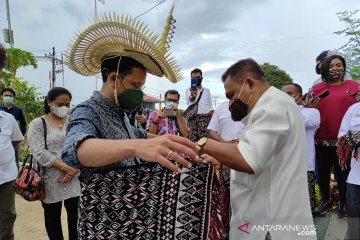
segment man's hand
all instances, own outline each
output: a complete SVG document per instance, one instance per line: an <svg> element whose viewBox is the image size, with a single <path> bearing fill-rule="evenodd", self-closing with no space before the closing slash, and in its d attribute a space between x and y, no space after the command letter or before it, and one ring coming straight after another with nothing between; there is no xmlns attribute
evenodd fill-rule
<svg viewBox="0 0 360 240"><path fill-rule="evenodd" d="M203 158L203 163L209 163L214 166L216 170L218 170L222 168L222 163L209 155L205 154L204 154L200 156L202 157L200 158Z"/></svg>
<svg viewBox="0 0 360 240"><path fill-rule="evenodd" d="M147 121L146 117L142 114L143 115L138 115L136 118L136 120L140 123L145 123Z"/></svg>
<svg viewBox="0 0 360 240"><path fill-rule="evenodd" d="M191 102L195 101L197 94L197 90L194 90L190 91L190 94L189 99Z"/></svg>
<svg viewBox="0 0 360 240"><path fill-rule="evenodd" d="M197 161L200 159L196 152L200 147L186 138L174 135L168 135L170 134L149 139L142 141L140 145L136 148L135 156L148 162L156 162L173 171L179 173L182 171L173 163L170 160L174 161L187 168L191 168L192 164L175 152L179 152L189 156L192 160Z"/></svg>
<svg viewBox="0 0 360 240"><path fill-rule="evenodd" d="M316 106L321 99L322 98L316 97L312 97L314 98L310 98L306 106L306 107L313 108Z"/></svg>
<svg viewBox="0 0 360 240"><path fill-rule="evenodd" d="M154 120L156 123L160 123L161 120L164 119L165 116L163 112L161 111L157 111L156 116L154 119Z"/></svg>

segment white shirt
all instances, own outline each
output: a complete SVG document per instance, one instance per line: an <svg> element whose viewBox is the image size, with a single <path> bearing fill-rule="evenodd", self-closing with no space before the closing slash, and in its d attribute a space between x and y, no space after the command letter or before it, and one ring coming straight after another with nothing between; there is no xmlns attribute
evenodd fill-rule
<svg viewBox="0 0 360 240"><path fill-rule="evenodd" d="M15 119L12 115L0 110L0 169L0 185L11 181L17 178L17 168L15 160L15 154L13 146L11 141L19 141L23 140L23 136Z"/></svg>
<svg viewBox="0 0 360 240"><path fill-rule="evenodd" d="M231 118L231 113L229 110L229 105L228 101L223 103L219 104L215 111L207 128L209 130L211 130L217 132L222 139L226 141L235 140L235 139L239 139L241 133L244 127L244 124L240 121L235 122Z"/></svg>
<svg viewBox="0 0 360 240"><path fill-rule="evenodd" d="M300 229L305 226L314 228L310 207L307 180L306 164L304 160L304 154L306 150L306 139L304 123L299 110L293 99L283 92L271 86L260 98L250 113L242 120L245 125L244 131L242 132L238 146L240 152L254 172L252 175L241 172L236 172L234 181L231 188L231 204L233 212L230 229L230 239L234 240L241 239L265 239L266 231L270 232L272 239L316 239L316 236L300 236L298 231L284 230L284 226L300 225ZM273 229L257 230L253 228L260 225L271 225ZM277 225L282 225L283 231L274 229ZM248 233L240 230L245 228L246 224Z"/></svg>
<svg viewBox="0 0 360 240"><path fill-rule="evenodd" d="M314 136L316 131L319 127L320 125L320 112L315 108L309 108L301 106L298 107L300 107L300 111L303 117L305 125L306 136L307 146L307 171L315 171L315 153Z"/></svg>
<svg viewBox="0 0 360 240"><path fill-rule="evenodd" d="M203 88L202 87L203 91L200 101L199 100L198 110L197 114L206 114L214 110L212 103L212 99L210 91L208 88ZM200 94L201 90L198 89L197 94L197 96L194 102L190 102L189 98L191 93L190 90L190 88L189 87L186 91L186 95L187 105L188 107L197 101L198 98Z"/></svg>
<svg viewBox="0 0 360 240"><path fill-rule="evenodd" d="M345 114L342 121L339 132L338 137L340 137L344 135L350 130L360 130L360 103L356 103L350 107ZM347 182L351 184L360 185L360 161L359 157L357 158L359 159L352 158L351 161L351 167L347 180ZM358 149L358 157L359 155L360 157L360 149Z"/></svg>

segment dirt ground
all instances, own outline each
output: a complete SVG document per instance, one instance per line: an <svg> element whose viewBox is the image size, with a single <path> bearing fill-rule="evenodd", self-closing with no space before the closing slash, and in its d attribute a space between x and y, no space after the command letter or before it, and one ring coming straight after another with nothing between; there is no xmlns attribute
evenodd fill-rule
<svg viewBox="0 0 360 240"><path fill-rule="evenodd" d="M43 210L40 201L30 202L26 201L18 195L16 195L16 207L17 217L15 222L14 229L15 240L48 240L45 227L44 223ZM62 213L62 225L63 229L64 239L68 239L67 233L66 212L65 208L63 206Z"/></svg>

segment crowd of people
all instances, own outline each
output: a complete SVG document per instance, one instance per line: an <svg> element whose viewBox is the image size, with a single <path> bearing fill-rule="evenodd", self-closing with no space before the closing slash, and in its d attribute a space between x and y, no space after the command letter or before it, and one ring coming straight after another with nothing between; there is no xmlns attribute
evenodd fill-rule
<svg viewBox="0 0 360 240"><path fill-rule="evenodd" d="M210 165L214 171L223 173L217 176L227 181L231 199L218 204L231 204L230 222L223 233L215 239L317 239L314 235L302 235L296 231L288 231L271 228L252 230L250 225L273 226L314 226L313 217L331 210L334 203L329 194L330 174L334 172L339 192L336 214L339 218L348 218L348 239L360 239L360 165L357 152L360 145L359 83L346 77L346 63L343 57L330 51L322 52L316 60L316 72L322 76L305 95L298 83L289 83L278 89L270 85L260 65L252 59L242 59L230 66L221 77L228 101L221 104L214 110L210 90L203 86L204 80L203 72L197 68L191 71L189 79L196 79L196 87L190 87L185 91L187 106L197 105L197 112L189 120L179 112L180 92L171 89L165 91L164 108L145 114L141 110L143 98L142 88L146 81L147 73L176 79L174 69L153 53L135 49L125 53L120 50L96 49L99 56L97 66L90 68L88 62L81 63L83 67L101 72L103 83L100 91L95 91L91 97L70 110L72 95L66 88L54 87L49 91L44 102L44 114L32 120L27 128L23 111L13 103L17 93L12 88L6 87L1 90L0 123L0 240L14 239L13 227L16 218L14 185L19 166L19 142L23 140L26 132L30 150L36 161L45 169L42 173L45 180L45 198L41 200L44 211L45 227L50 240L64 239L60 217L62 204L66 207L69 239L126 239L144 229L130 229L133 235L122 235L116 220L122 213L117 205L109 200L126 198L108 190L99 179L100 173L116 169L130 169L143 164L156 163L163 166L163 170L181 176L198 164ZM127 229L132 227L137 214L143 214L134 203L134 213L124 213L132 218ZM317 181L321 192L321 203L315 207L315 185ZM70 67L79 72L76 61L70 57ZM110 198L99 199L92 189L99 191ZM149 58L142 58L147 53L156 64L149 63ZM1 67L6 58L1 49ZM73 58L80 49L75 44ZM178 217L179 212L171 212L173 218ZM172 239L179 236L168 236L164 239ZM115 182L119 180L114 176L110 179ZM130 188L124 184L118 188ZM348 153L345 157L340 152ZM85 38L86 34L77 36Z"/></svg>

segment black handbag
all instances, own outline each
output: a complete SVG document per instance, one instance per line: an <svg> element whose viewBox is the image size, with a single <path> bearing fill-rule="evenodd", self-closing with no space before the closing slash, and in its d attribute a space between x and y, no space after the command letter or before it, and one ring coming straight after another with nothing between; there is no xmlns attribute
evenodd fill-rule
<svg viewBox="0 0 360 240"><path fill-rule="evenodd" d="M191 105L184 111L183 116L184 117L188 120L188 121L192 119L197 115L198 109L198 105L201 98L202 94L204 90L203 89L200 93L199 97L195 103Z"/></svg>

